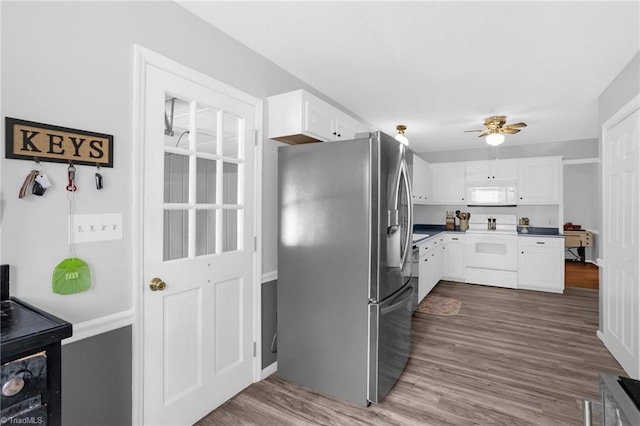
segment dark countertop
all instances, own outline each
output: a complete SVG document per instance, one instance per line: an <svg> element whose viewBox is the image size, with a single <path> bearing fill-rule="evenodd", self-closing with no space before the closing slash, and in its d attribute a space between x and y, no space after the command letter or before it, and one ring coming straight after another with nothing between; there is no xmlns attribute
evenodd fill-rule
<svg viewBox="0 0 640 426"><path fill-rule="evenodd" d="M27 352L42 346L58 342L72 335L72 324L36 308L16 298L1 301L1 313L2 317L0 339L2 347L2 360L8 359L18 354Z"/></svg>
<svg viewBox="0 0 640 426"><path fill-rule="evenodd" d="M531 225L528 229L529 233L521 233L522 228L518 226L518 236L536 236L559 237L566 237L558 228L544 227L531 227Z"/></svg>
<svg viewBox="0 0 640 426"><path fill-rule="evenodd" d="M445 225L420 224L415 224L413 228L413 232L422 234L422 233L426 234L430 234L432 236L444 231L451 232L466 232L460 230L458 225L455 230L447 230Z"/></svg>
<svg viewBox="0 0 640 426"><path fill-rule="evenodd" d="M518 236L530 236L562 237L566 236L557 228L549 227L528 227L529 233L521 233L522 228L518 226ZM446 230L446 225L426 224L415 224L413 228L413 233L424 234L428 234L432 236L442 232L467 232L465 231L460 231L458 224L455 230Z"/></svg>

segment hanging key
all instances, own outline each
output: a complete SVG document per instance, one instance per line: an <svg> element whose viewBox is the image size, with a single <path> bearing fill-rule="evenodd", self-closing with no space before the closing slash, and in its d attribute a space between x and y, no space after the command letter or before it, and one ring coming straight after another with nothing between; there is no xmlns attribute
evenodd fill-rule
<svg viewBox="0 0 640 426"><path fill-rule="evenodd" d="M48 178L43 172L39 172L37 176L35 177L33 185L32 192L35 195L42 196L45 192L51 185L51 183Z"/></svg>
<svg viewBox="0 0 640 426"><path fill-rule="evenodd" d="M96 189L98 190L102 190L103 188L103 178L101 174L97 172L95 173L95 177Z"/></svg>
<svg viewBox="0 0 640 426"><path fill-rule="evenodd" d="M103 188L103 178L100 172L101 171L101 167L98 163L97 167L97 171L95 174L95 179L96 189L98 190L102 190Z"/></svg>
<svg viewBox="0 0 640 426"><path fill-rule="evenodd" d="M20 199L24 198L27 194L29 189L30 188L39 172L38 170L32 170L27 176L24 181L20 189L19 193L19 197Z"/></svg>

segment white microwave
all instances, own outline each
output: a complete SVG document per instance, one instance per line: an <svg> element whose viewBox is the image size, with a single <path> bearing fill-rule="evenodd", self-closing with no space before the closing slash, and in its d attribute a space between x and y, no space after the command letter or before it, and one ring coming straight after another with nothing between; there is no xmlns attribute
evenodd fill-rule
<svg viewBox="0 0 640 426"><path fill-rule="evenodd" d="M469 206L517 206L517 189L516 185L508 184L509 185L481 186L467 186L467 201Z"/></svg>

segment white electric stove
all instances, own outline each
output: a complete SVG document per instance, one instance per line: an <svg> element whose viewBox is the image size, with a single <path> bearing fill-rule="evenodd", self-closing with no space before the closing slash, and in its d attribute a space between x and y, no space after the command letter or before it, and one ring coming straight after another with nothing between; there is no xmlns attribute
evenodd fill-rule
<svg viewBox="0 0 640 426"><path fill-rule="evenodd" d="M515 215L495 214L473 214L469 220L469 227L466 233L465 253L466 273L466 281L470 283L513 288L517 288L517 219Z"/></svg>

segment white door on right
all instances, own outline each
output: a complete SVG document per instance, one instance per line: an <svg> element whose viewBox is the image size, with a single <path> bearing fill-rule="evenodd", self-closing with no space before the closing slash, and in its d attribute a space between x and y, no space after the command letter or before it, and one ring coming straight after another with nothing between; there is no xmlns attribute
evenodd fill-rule
<svg viewBox="0 0 640 426"><path fill-rule="evenodd" d="M606 123L603 129L602 162L603 239L601 247L602 283L602 339L608 349L630 376L636 379L640 378L640 315L639 252L639 206L640 190L639 186L640 146L640 101L631 104Z"/></svg>

